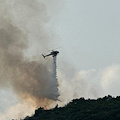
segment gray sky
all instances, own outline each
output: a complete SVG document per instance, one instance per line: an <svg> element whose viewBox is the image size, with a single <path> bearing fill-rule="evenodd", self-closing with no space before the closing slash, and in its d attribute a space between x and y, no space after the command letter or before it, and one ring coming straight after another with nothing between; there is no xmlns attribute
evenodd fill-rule
<svg viewBox="0 0 120 120"><path fill-rule="evenodd" d="M111 0L67 0L65 5L64 6L58 14L58 16L52 20L51 24L60 38L58 44L60 44L64 47L59 51L63 52L59 55L62 56L62 55L65 57L75 65L78 70L80 69L84 69L97 68L97 69L114 64L119 64L120 58L119 54L120 46L119 48L120 42L120 36L119 32L120 26L120 1L116 0L115 1Z"/></svg>

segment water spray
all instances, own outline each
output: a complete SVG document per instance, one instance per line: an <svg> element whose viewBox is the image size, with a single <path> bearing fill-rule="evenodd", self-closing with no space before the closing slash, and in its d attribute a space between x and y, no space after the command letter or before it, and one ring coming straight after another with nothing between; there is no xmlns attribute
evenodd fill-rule
<svg viewBox="0 0 120 120"><path fill-rule="evenodd" d="M51 50L53 51L49 54L47 55L43 55L43 54L41 55L45 58L49 56L52 56L53 57L52 66L52 78L51 76L52 80L51 79L52 82L51 89L54 91L58 91L58 87L55 86L58 86L57 74L56 70L57 70L56 60L57 58L57 54L60 52L58 51ZM55 96L54 100L58 100L59 94L58 92L55 92L53 96ZM50 96L49 97L50 99Z"/></svg>

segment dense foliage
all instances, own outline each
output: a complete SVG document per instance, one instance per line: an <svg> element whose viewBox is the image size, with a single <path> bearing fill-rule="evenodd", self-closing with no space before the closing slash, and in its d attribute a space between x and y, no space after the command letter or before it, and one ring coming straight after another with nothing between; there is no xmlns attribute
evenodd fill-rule
<svg viewBox="0 0 120 120"><path fill-rule="evenodd" d="M84 98L76 99L73 100L65 106L63 107L58 108L58 106L57 105L54 109L48 110L44 110L43 108L39 108L39 109L35 111L35 113L32 117L28 117L25 119L23 120L120 120L120 97L118 97L114 98L109 95L102 98L100 98L96 100L93 100L89 99L85 100Z"/></svg>

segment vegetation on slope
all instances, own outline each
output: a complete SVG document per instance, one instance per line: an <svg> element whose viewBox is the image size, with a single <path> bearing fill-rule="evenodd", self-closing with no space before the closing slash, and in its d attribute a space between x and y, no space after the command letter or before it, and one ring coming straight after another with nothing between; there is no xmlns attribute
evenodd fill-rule
<svg viewBox="0 0 120 120"><path fill-rule="evenodd" d="M84 98L76 99L73 100L65 106L63 107L59 107L59 109L57 105L54 109L47 110L42 109L44 108L39 108L39 109L35 111L35 113L32 117L28 117L23 120L120 120L120 97L118 97L114 98L109 95L102 98L100 98L96 100L90 100L92 99L85 100Z"/></svg>

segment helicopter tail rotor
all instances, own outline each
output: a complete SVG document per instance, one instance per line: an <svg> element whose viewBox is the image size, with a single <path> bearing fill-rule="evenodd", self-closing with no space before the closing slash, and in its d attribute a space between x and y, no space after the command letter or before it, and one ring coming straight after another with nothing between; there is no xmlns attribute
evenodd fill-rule
<svg viewBox="0 0 120 120"><path fill-rule="evenodd" d="M43 58L45 58L45 57L42 53Z"/></svg>

